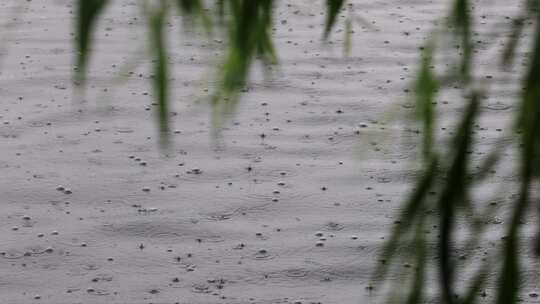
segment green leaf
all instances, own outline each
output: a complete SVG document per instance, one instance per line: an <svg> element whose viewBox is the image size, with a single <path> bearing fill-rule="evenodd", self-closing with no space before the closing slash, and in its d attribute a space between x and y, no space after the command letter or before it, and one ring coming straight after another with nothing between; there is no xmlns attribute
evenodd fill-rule
<svg viewBox="0 0 540 304"><path fill-rule="evenodd" d="M169 105L169 81L168 77L169 73L169 64L167 60L167 51L165 27L167 14L167 6L165 0L161 0L159 8L156 9L150 13L149 20L150 32L149 30L151 45L150 43L152 58L153 56L153 70L154 74L153 81L153 87L158 103L158 118L160 134L160 141L163 147L168 146L169 140L168 103Z"/></svg>
<svg viewBox="0 0 540 304"><path fill-rule="evenodd" d="M466 82L470 81L470 65L472 61L472 55L473 45L471 41L472 25L472 16L469 12L469 0L456 0L454 3L454 7L450 19L451 23L449 24L455 28L454 34L455 33L457 37L461 37L461 45L463 49L463 52L461 64L461 76L463 81Z"/></svg>
<svg viewBox="0 0 540 304"><path fill-rule="evenodd" d="M183 15L191 17L192 21L200 19L203 26L207 33L211 35L212 29L212 21L210 17L207 12L203 2L199 0L176 0L175 2L178 9Z"/></svg>
<svg viewBox="0 0 540 304"><path fill-rule="evenodd" d="M341 9L345 3L345 0L327 0L326 3L326 19L325 26L323 34L323 40L327 40L329 36L330 32L336 21L338 15Z"/></svg>
<svg viewBox="0 0 540 304"><path fill-rule="evenodd" d="M479 270L474 278L473 278L468 291L465 295L463 300L460 302L463 304L474 304L475 300L478 296L482 287L483 287L487 278L489 268L490 268L489 264L486 262L483 267Z"/></svg>
<svg viewBox="0 0 540 304"><path fill-rule="evenodd" d="M435 99L439 85L432 68L433 45L429 44L424 51L421 65L415 85L416 105L416 113L417 117L423 124L423 151L424 159L428 160L432 157L433 153L434 122L435 120L434 105Z"/></svg>
<svg viewBox="0 0 540 304"><path fill-rule="evenodd" d="M405 203L403 203L404 207L400 212L398 219L398 224L394 226L390 234L390 238L385 243L380 255L382 263L378 264L373 274L372 281L377 282L385 278L387 271L391 264L394 257L398 254L397 250L402 241L402 236L408 233L413 225L415 220L423 216L422 209L426 204L426 200L430 189L434 185L437 174L437 170L438 162L435 156L427 167L423 175L417 179L415 188Z"/></svg>
<svg viewBox="0 0 540 304"><path fill-rule="evenodd" d="M413 282L409 294L406 304L415 304L422 303L423 299L423 294L425 283L426 270L427 258L426 242L423 235L424 228L424 219L420 219L418 222L416 231L415 232L415 237L414 244L416 259L416 267Z"/></svg>
<svg viewBox="0 0 540 304"><path fill-rule="evenodd" d="M507 67L511 66L515 57L515 52L521 35L525 24L525 18L521 17L513 21L512 28L510 38L505 47L502 58L502 66Z"/></svg>
<svg viewBox="0 0 540 304"><path fill-rule="evenodd" d="M212 98L214 115L213 116L214 128L218 128L224 119L235 110L238 99L238 93L245 85L248 78L251 65L255 59L260 59L265 65L278 63L271 36L273 0L231 0L227 2L230 13L227 25L229 38L228 41L227 53L221 70L220 86Z"/></svg>
<svg viewBox="0 0 540 304"><path fill-rule="evenodd" d="M468 153L471 143L471 131L475 120L478 114L480 94L473 93L460 125L457 133L454 138L451 146L453 151L453 158L450 164L438 204L439 220L439 228L440 234L437 247L439 260L439 272L443 302L449 304L453 303L454 271L454 264L452 263L451 256L453 252L453 242L454 226L457 216L457 208L467 199L467 190L469 187L467 181L462 177L467 176Z"/></svg>
<svg viewBox="0 0 540 304"><path fill-rule="evenodd" d="M77 53L76 62L77 68L75 77L77 82L82 85L85 83L86 69L89 59L90 50L93 40L92 35L99 16L103 11L109 0L78 0L77 3L76 17L77 29L76 41Z"/></svg>
<svg viewBox="0 0 540 304"><path fill-rule="evenodd" d="M350 18L348 18L345 22L344 41L344 54L345 56L349 56L352 46L352 22Z"/></svg>

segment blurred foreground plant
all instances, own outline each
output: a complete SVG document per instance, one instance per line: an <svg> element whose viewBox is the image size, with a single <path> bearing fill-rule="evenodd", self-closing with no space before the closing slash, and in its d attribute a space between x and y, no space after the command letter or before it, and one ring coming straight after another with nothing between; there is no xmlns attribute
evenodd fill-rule
<svg viewBox="0 0 540 304"><path fill-rule="evenodd" d="M476 303L479 296L486 296L482 291L488 284L495 285L496 295L489 298L493 304L516 304L523 277L520 253L525 249L519 232L526 214L534 207L540 212L539 200L531 195L537 190L540 174L540 53L540 18L538 0L524 0L522 13L514 19L508 44L501 59L503 68L511 69L522 32L528 30L533 32L529 61L523 75L523 86L514 115L516 133L494 145L478 168L474 168L471 153L475 146L474 128L480 117L482 106L489 93L488 85L474 77L475 47L473 40L474 14L469 0L450 0L451 8L444 27L435 32L422 52L422 59L414 86L417 122L421 123L423 140L422 157L423 174L417 180L408 200L403 203L401 213L382 251L381 259L374 273L374 287L383 286L385 281L394 284L410 283L407 288L395 288L388 298L391 303L423 303L428 300L449 304L459 303L466 304ZM266 65L277 63L277 55L271 37L273 0L223 0L214 2L207 8L207 2L194 0L158 0L152 2L143 0L144 12L148 18L150 54L153 60L153 86L158 105L158 118L162 139L166 144L168 132L169 78L172 68L167 61L168 47L164 28L171 14L169 8L174 7L190 22L202 24L208 33L213 33L217 25L225 27L227 45L218 86L211 97L216 128L222 123L223 118L234 112L241 89L246 85L253 62L260 59ZM516 143L519 148L519 189L504 227L505 236L500 252L489 251L486 257L480 258L482 265L471 265L457 257L459 251L465 256L475 256L475 246L482 241L486 226L483 221L495 212L494 208L484 207L485 202L473 201L471 193L476 185L486 180L490 172L499 162L503 150ZM75 78L81 85L85 85L85 77L92 46L92 34L98 19L104 13L109 0L78 0L76 45L78 53L76 60L77 70ZM465 97L462 116L446 150L435 143L442 141L435 132L437 124L436 100L441 91L458 86ZM459 46L455 62L447 72L441 74L434 70L435 58L440 46L447 38ZM338 16L344 8L345 1L326 0L326 22L323 32L323 39L327 39ZM467 228L466 240L457 242L459 228ZM540 254L540 224L535 245L536 255ZM351 22L346 20L346 37L349 38ZM462 272L463 266L474 267L466 272ZM502 265L492 265L492 261L502 261ZM401 267L405 263L412 266L408 268ZM487 280L496 277L495 283Z"/></svg>
<svg viewBox="0 0 540 304"><path fill-rule="evenodd" d="M158 121L162 143L168 143L168 119L169 92L168 77L172 72L172 66L167 61L168 46L165 28L174 8L184 18L184 25L194 27L201 24L209 35L216 32L225 34L226 48L217 81L218 85L210 97L214 112L213 119L215 128L220 128L224 119L234 112L239 98L239 93L245 86L253 63L258 60L267 66L278 62L271 35L273 23L274 0L230 0L214 1L207 8L207 2L199 0L141 0L139 4L147 20L149 35L147 42L154 67L152 84L158 105ZM96 24L111 1L107 0L78 0L76 22L77 26L76 45L77 50L75 79L77 84L84 87L93 41L93 34ZM340 11L345 1L327 0L328 11L323 39L328 37ZM226 29L223 31L213 31L216 27Z"/></svg>
<svg viewBox="0 0 540 304"><path fill-rule="evenodd" d="M538 200L531 195L539 190L540 161L540 18L537 0L524 1L522 14L514 19L508 43L501 59L501 69L511 69L522 32L529 29L533 34L528 63L521 78L523 83L513 114L515 125L513 133L492 146L484 160L475 170L470 156L475 146L474 126L479 123L481 104L487 101L488 84L479 80L473 75L476 50L472 38L474 20L473 5L467 0L455 0L446 27L435 33L430 45L425 48L415 87L417 118L422 123L424 140L423 150L425 158L423 172L403 208L389 239L386 244L373 279L377 287L390 278L392 274L410 283L409 287L397 290L388 300L392 303L423 303L429 300L447 304L460 303L464 304L477 303L478 296L488 297L490 303L509 304L520 302L519 294L525 278L523 258L531 247L536 247L536 256L540 254L540 229L536 236L536 244L525 243L520 232L526 217L533 206L540 211ZM480 252L477 247L482 243L486 225L485 220L496 212L491 201L485 202L472 200L471 194L476 186L485 181L489 174L500 161L502 152L513 145L518 147L520 177L517 182L517 195L511 197L508 218L504 223L504 235L500 249ZM465 97L464 113L449 144L449 148L435 150L436 96L446 89L459 87ZM446 74L438 75L434 72L434 42L450 36L459 47L458 62ZM428 270L436 270L438 286L434 287ZM466 240L458 241L458 230L467 229ZM495 295L491 296L482 291L488 285L494 288ZM400 266L413 259L413 271ZM475 265L470 262L475 256L483 265ZM402 282L393 279L394 286Z"/></svg>

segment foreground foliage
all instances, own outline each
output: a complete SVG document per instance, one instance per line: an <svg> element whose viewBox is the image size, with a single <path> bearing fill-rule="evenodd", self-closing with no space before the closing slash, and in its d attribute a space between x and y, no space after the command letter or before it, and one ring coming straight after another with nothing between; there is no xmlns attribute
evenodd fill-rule
<svg viewBox="0 0 540 304"><path fill-rule="evenodd" d="M374 275L372 288L384 288L386 282L410 284L407 288L393 288L388 301L395 303L422 303L430 299L443 303L476 303L484 288L495 285L495 295L489 297L490 302L500 304L517 303L523 276L523 267L520 253L530 246L540 255L540 224L535 244L524 243L520 232L526 215L539 210L538 199L533 196L538 187L540 172L540 40L539 0L523 0L523 12L514 18L510 37L501 60L501 71L512 68L522 33L533 32L528 63L522 76L523 82L513 115L515 124L514 132L493 147L478 168L472 164L470 152L475 146L474 127L478 122L483 104L489 95L489 86L473 76L476 49L473 40L474 15L473 4L468 0L451 0L449 13L442 28L436 30L421 54L421 60L416 81L413 85L416 107L416 121L421 125L423 140L422 157L423 175L418 178L408 199L403 203L399 217L384 247ZM210 35L218 26L223 28L228 44L222 64L223 73L219 77L219 87L212 93L211 100L215 110L214 120L221 124L221 118L233 112L238 101L238 93L245 85L249 77L250 68L257 59L268 65L277 63L277 51L273 45L271 36L273 0L225 0L210 2L191 0L159 0L155 1L141 1L141 8L148 20L149 34L148 43L153 46L149 53L153 60L153 85L158 105L158 120L162 138L167 142L169 93L168 79L172 68L167 62L168 45L164 29L173 7L194 26L202 26ZM504 223L505 236L501 246L489 252L480 265L465 273L459 273L468 262L458 258L457 252L470 257L476 255L475 246L482 241L486 226L482 220L495 211L488 202L473 201L471 193L474 187L485 180L491 170L500 162L502 151L510 147L517 147L519 156L519 177L517 195L511 205L509 217ZM77 71L74 79L83 87L92 47L92 34L100 17L112 0L77 0ZM451 87L459 87L465 97L463 113L447 148L436 148L435 143L445 139L437 137L437 96ZM439 47L450 40L459 46L454 57L454 67L442 73L433 68ZM324 40L328 38L340 12L345 9L346 1L326 0L326 24L322 31ZM457 242L457 232L462 223L466 223L467 240ZM351 21L346 20L346 42L349 41ZM403 263L412 261L412 268L402 268ZM427 287L434 288L436 292L428 292ZM496 259L500 264L489 264ZM433 286L434 272L437 284ZM428 233L434 227L435 233Z"/></svg>

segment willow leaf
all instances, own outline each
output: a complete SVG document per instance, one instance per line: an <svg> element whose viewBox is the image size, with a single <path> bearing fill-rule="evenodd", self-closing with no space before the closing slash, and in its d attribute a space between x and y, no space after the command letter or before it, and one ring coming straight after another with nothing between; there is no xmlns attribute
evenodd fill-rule
<svg viewBox="0 0 540 304"><path fill-rule="evenodd" d="M153 81L153 87L158 103L158 118L160 134L160 139L163 146L167 146L169 138L168 108L169 98L168 82L169 68L167 60L167 50L166 39L164 31L164 26L166 23L166 14L167 10L166 1L162 0L160 7L151 13L149 22L150 30L151 51L153 58L153 70L154 74Z"/></svg>
<svg viewBox="0 0 540 304"><path fill-rule="evenodd" d="M416 103L416 113L417 117L423 124L423 153L426 160L430 159L433 153L433 140L435 115L434 106L435 98L439 84L433 72L432 67L433 45L429 44L425 51L415 85Z"/></svg>
<svg viewBox="0 0 540 304"><path fill-rule="evenodd" d="M323 40L329 39L328 38L331 30L335 23L337 19L337 17L341 9L345 3L345 0L327 0L326 3L326 19L325 26L323 34Z"/></svg>
<svg viewBox="0 0 540 304"><path fill-rule="evenodd" d="M103 11L109 0L77 0L77 13L76 18L77 28L76 43L77 51L76 64L77 68L76 75L76 79L79 84L85 84L86 69L89 59L90 49L92 45L93 39L92 35L94 31L98 18Z"/></svg>
<svg viewBox="0 0 540 304"><path fill-rule="evenodd" d="M211 35L212 29L212 21L205 8L203 1L199 0L176 0L175 2L178 9L181 13L192 18L194 20L200 19L203 26L207 33Z"/></svg>

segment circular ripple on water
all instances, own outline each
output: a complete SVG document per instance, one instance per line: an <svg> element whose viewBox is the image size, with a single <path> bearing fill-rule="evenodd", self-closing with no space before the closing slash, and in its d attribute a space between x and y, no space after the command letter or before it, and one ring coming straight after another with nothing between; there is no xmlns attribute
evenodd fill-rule
<svg viewBox="0 0 540 304"><path fill-rule="evenodd" d="M126 223L112 224L104 225L100 226L100 232L113 237L144 238L175 238L177 239L183 236L181 232L187 230L188 232L193 224L188 223L166 222L157 220L153 221L135 221Z"/></svg>
<svg viewBox="0 0 540 304"><path fill-rule="evenodd" d="M322 279L326 280L330 279L331 280L356 280L362 276L362 271L366 271L360 267L356 266L357 264L352 263L351 265L335 265L329 266L331 265L321 267L319 273Z"/></svg>
<svg viewBox="0 0 540 304"><path fill-rule="evenodd" d="M272 197L263 195L259 196L255 195L256 196L247 196L241 197L234 199L238 202L243 203L241 207L234 208L230 208L227 210L211 212L204 213L200 213L202 219L219 222L220 221L225 221L237 216L244 216L250 214L264 212L268 209L270 205L277 203L272 201Z"/></svg>
<svg viewBox="0 0 540 304"><path fill-rule="evenodd" d="M269 194L249 194L239 198L239 200L250 204L250 205L256 203L267 203L272 202L272 199L281 197L281 196Z"/></svg>
<svg viewBox="0 0 540 304"><path fill-rule="evenodd" d="M104 205L105 206L123 206L121 207L127 206L131 206L132 204L128 201L124 199L118 199L115 198L111 199L105 199L92 201L91 203Z"/></svg>
<svg viewBox="0 0 540 304"><path fill-rule="evenodd" d="M270 253L269 251L263 252L261 252L260 250L258 251L252 255L252 258L255 260L271 260L277 257L277 255L275 254Z"/></svg>
<svg viewBox="0 0 540 304"><path fill-rule="evenodd" d="M93 292L89 293L89 294L97 296L102 296L111 294L110 293L110 292L104 289L95 289Z"/></svg>
<svg viewBox="0 0 540 304"><path fill-rule="evenodd" d="M266 203L262 203L244 207L240 207L236 209L236 212L243 215L249 213L254 213L265 212L269 207L270 206L276 202L264 202Z"/></svg>
<svg viewBox="0 0 540 304"><path fill-rule="evenodd" d="M301 268L296 268L292 269L289 269L285 270L285 276L292 278L303 278L308 276L309 272L309 270Z"/></svg>
<svg viewBox="0 0 540 304"><path fill-rule="evenodd" d="M7 259L17 259L22 258L25 256L25 252L20 250L14 249L10 249L6 251L2 251L2 253L0 256L1 257Z"/></svg>
<svg viewBox="0 0 540 304"><path fill-rule="evenodd" d="M222 236L218 235L205 235L201 236L197 236L197 239L201 240L201 242L214 243L218 243L226 241L224 240L226 239Z"/></svg>
<svg viewBox="0 0 540 304"><path fill-rule="evenodd" d="M46 124L44 122L38 121L33 121L29 123L29 126L32 127L44 127Z"/></svg>
<svg viewBox="0 0 540 304"><path fill-rule="evenodd" d="M299 202L306 201L309 199L317 196L317 194L313 193L294 191L285 190L277 194L272 194L267 196L273 198L278 198L280 202L281 201L288 200ZM281 188L285 188L287 187L283 187Z"/></svg>
<svg viewBox="0 0 540 304"><path fill-rule="evenodd" d="M316 140L315 136L309 135L303 135L299 137L298 140L301 143L312 143L316 142Z"/></svg>
<svg viewBox="0 0 540 304"><path fill-rule="evenodd" d="M376 178L377 183L389 183L393 180L390 177L380 176Z"/></svg>
<svg viewBox="0 0 540 304"><path fill-rule="evenodd" d="M238 213L235 209L234 211L219 211L206 213L200 215L204 218L211 221L222 221L230 219Z"/></svg>
<svg viewBox="0 0 540 304"><path fill-rule="evenodd" d="M181 234L177 232L165 231L157 231L159 232L151 233L149 236L149 238L157 239L162 238L178 238L182 236Z"/></svg>
<svg viewBox="0 0 540 304"><path fill-rule="evenodd" d="M208 183L218 183L238 181L244 180L248 178L248 174L247 171L239 170L237 169L225 171L227 172L225 174L222 170L218 172L209 170L209 171L202 169L202 173L198 174L184 172L180 174L175 178L178 180L187 182Z"/></svg>
<svg viewBox="0 0 540 304"><path fill-rule="evenodd" d="M302 268L296 268L292 269L287 269L276 271L270 272L258 271L250 273L244 276L245 282L249 284L268 284L284 286L293 287L306 286L307 284L311 284L307 281L310 280L313 274L309 270Z"/></svg>
<svg viewBox="0 0 540 304"><path fill-rule="evenodd" d="M334 134L326 136L326 143L330 144L331 145L336 145L346 143L353 144L359 142L358 138L356 136L349 134Z"/></svg>
<svg viewBox="0 0 540 304"><path fill-rule="evenodd" d="M33 246L35 247L28 248L24 250L21 250L12 248L5 251L2 251L0 257L7 259L19 259L19 258L35 256L43 254L47 252L48 251L44 248L40 246Z"/></svg>
<svg viewBox="0 0 540 304"><path fill-rule="evenodd" d="M101 212L99 216L95 219L99 221L106 220L112 216L124 215L126 212L130 212L133 210L137 210L133 204L126 200L120 199L104 199L100 200L89 201L88 205ZM105 217L102 215L106 215Z"/></svg>
<svg viewBox="0 0 540 304"><path fill-rule="evenodd" d="M490 103L483 107L486 109L494 111L505 111L511 109L512 107L513 106L509 105L499 102L494 102L496 103Z"/></svg>
<svg viewBox="0 0 540 304"><path fill-rule="evenodd" d="M91 263L83 262L75 266L74 266L68 270L67 275L76 277L85 276L92 272L99 270L101 267L98 265Z"/></svg>
<svg viewBox="0 0 540 304"><path fill-rule="evenodd" d="M132 133L135 131L131 128L127 127L116 127L115 130L117 133Z"/></svg>
<svg viewBox="0 0 540 304"><path fill-rule="evenodd" d="M211 287L207 284L200 283L192 285L192 292L197 293L208 293L212 292Z"/></svg>
<svg viewBox="0 0 540 304"><path fill-rule="evenodd" d="M67 247L80 247L85 248L89 247L96 248L102 248L105 246L105 242L99 241L93 236L94 237L92 240L89 236L88 238L82 237L75 237L67 238L61 241L57 241L59 242L57 243Z"/></svg>
<svg viewBox="0 0 540 304"><path fill-rule="evenodd" d="M290 168L295 166L293 165L287 167L275 167L271 169L265 168L255 168L253 177L263 181L275 181L292 177L298 176L298 171Z"/></svg>
<svg viewBox="0 0 540 304"><path fill-rule="evenodd" d="M323 227L323 230L328 231L340 231L344 229L345 227L344 225L336 222L331 221L331 222L326 223Z"/></svg>

